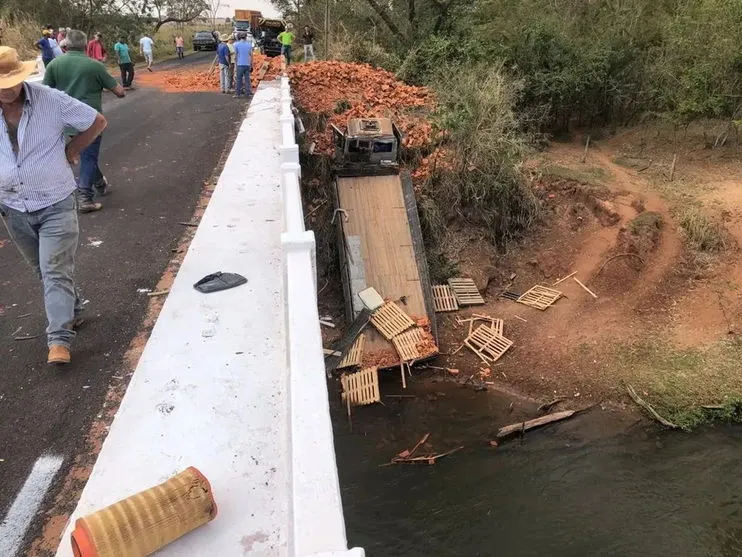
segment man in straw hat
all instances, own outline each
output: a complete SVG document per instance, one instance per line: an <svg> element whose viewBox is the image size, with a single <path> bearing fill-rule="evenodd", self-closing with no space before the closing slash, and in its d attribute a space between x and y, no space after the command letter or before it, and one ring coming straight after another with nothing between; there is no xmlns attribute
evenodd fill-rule
<svg viewBox="0 0 742 557"><path fill-rule="evenodd" d="M59 91L24 81L36 68L36 62L21 62L14 48L0 46L0 212L11 238L43 283L47 319L48 363L59 364L70 363L70 345L75 335L74 329L81 321L82 305L74 284L74 261L79 235L75 196L76 182L70 165L78 162L80 155L106 127L106 120L97 110ZM73 128L81 132L66 144L65 128Z"/></svg>
<svg viewBox="0 0 742 557"><path fill-rule="evenodd" d="M230 50L227 43L229 37L225 34L220 37L221 41L217 49L217 57L220 74L220 86L223 94L227 94L231 87L231 82L230 69L232 62L232 58Z"/></svg>

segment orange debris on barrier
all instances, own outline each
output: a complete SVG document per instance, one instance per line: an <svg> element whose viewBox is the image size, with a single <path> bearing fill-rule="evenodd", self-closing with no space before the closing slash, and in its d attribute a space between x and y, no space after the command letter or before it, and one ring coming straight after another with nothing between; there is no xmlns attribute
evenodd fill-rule
<svg viewBox="0 0 742 557"><path fill-rule="evenodd" d="M291 66L289 70L295 102L305 112L327 116L327 123L344 129L349 118L391 117L404 135L403 144L407 148L421 149L432 144L434 137L433 125L426 118L436 107L434 95L428 88L409 85L397 80L393 73L369 65L336 61L319 61ZM329 125L321 130L308 130L308 139L315 143L315 154L330 155L333 151L332 133Z"/></svg>

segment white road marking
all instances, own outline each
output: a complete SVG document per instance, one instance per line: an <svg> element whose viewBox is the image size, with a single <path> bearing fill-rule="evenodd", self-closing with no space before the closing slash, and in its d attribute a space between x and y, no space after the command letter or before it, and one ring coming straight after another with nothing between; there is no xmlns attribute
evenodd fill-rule
<svg viewBox="0 0 742 557"><path fill-rule="evenodd" d="M28 529L38 510L53 479L63 463L63 457L46 455L40 457L36 462L32 470L5 517L0 524L0 555L10 557L16 555Z"/></svg>

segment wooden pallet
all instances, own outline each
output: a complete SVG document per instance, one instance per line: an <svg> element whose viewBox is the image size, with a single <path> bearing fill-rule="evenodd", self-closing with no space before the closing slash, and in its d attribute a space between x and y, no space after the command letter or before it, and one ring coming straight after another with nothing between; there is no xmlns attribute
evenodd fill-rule
<svg viewBox="0 0 742 557"><path fill-rule="evenodd" d="M494 319L491 324L491 330L497 335L502 337L504 334L504 321L501 319Z"/></svg>
<svg viewBox="0 0 742 557"><path fill-rule="evenodd" d="M401 361L408 362L419 359L423 356L419 351L417 347L424 340L422 328L415 327L394 337L392 342L400 357Z"/></svg>
<svg viewBox="0 0 742 557"><path fill-rule="evenodd" d="M343 402L349 406L359 406L372 404L381 401L378 378L378 367L370 367L355 373L346 374L341 377L342 395Z"/></svg>
<svg viewBox="0 0 742 557"><path fill-rule="evenodd" d="M464 344L474 352L487 364L491 364L497 361L514 343L508 339L495 333L490 326L482 325L475 330L464 340Z"/></svg>
<svg viewBox="0 0 742 557"><path fill-rule="evenodd" d="M371 318L371 323L387 340L391 340L399 334L416 325L413 320L393 302L388 302L374 312Z"/></svg>
<svg viewBox="0 0 742 557"><path fill-rule="evenodd" d="M543 311L555 303L562 295L561 291L554 290L543 286L537 285L519 297L517 301L523 304Z"/></svg>
<svg viewBox="0 0 742 557"><path fill-rule="evenodd" d="M365 345L365 334L360 334L349 351L337 367L337 369L342 369L355 366L359 366L361 364Z"/></svg>
<svg viewBox="0 0 742 557"><path fill-rule="evenodd" d="M459 306L484 305L485 301L478 290L472 278L453 278L448 280L448 283L452 290L457 300Z"/></svg>
<svg viewBox="0 0 742 557"><path fill-rule="evenodd" d="M458 302L452 288L448 285L433 285L432 288L434 307L435 312L448 312L457 311L459 308Z"/></svg>

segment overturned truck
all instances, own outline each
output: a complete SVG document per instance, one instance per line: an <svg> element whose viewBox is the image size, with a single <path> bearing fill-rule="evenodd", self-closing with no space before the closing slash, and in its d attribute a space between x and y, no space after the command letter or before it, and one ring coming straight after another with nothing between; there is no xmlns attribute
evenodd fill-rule
<svg viewBox="0 0 742 557"><path fill-rule="evenodd" d="M346 133L333 126L335 148L333 188L341 270L347 316L351 322L360 314L378 308L369 306L368 289L374 288L386 302L395 302L398 307L418 324L424 323L437 343L437 334L431 286L414 191L409 174L400 170L401 133L388 118L349 119ZM381 368L394 366L404 361L423 359L432 355L429 350L415 358L414 341L407 358L399 355L399 346L377 328L366 329L365 352L380 355L373 364Z"/></svg>

